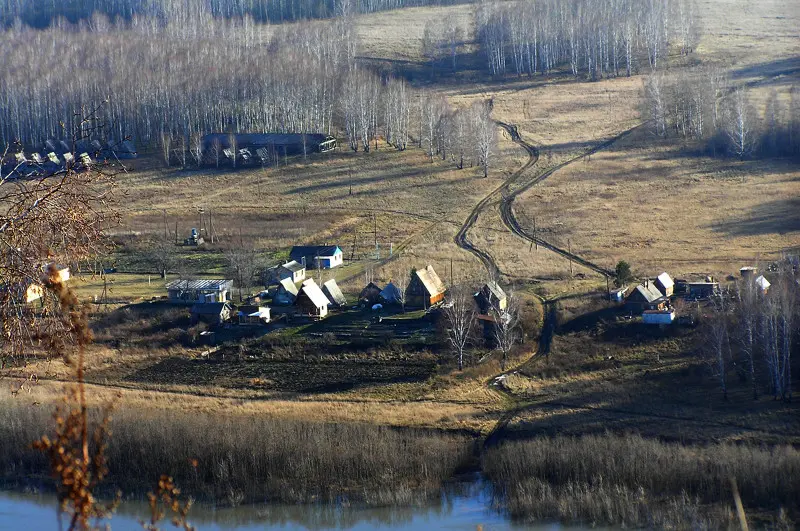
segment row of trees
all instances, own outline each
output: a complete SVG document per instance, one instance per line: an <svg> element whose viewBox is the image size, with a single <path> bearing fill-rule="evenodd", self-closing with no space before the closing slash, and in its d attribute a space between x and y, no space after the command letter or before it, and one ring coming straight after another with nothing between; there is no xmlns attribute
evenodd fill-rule
<svg viewBox="0 0 800 531"><path fill-rule="evenodd" d="M58 17L73 22L89 19L96 14L127 20L137 17L153 17L165 23L199 19L207 17L224 18L240 18L248 16L257 21L275 23L307 19L332 17L346 9L358 12L371 12L427 5L442 5L458 3L452 0L335 0L64 0L49 2L38 0L0 0L0 25L11 25L16 20L35 27L47 27Z"/></svg>
<svg viewBox="0 0 800 531"><path fill-rule="evenodd" d="M659 137L669 137L706 142L709 151L715 153L722 151L743 158L753 154L780 156L800 155L800 89L792 86L787 92L770 91L765 103L760 110L752 103L748 89L743 86L735 86L725 71L715 67L686 70L674 75L655 73L646 79L643 115L650 120L650 128L653 134Z"/></svg>
<svg viewBox="0 0 800 531"><path fill-rule="evenodd" d="M466 163L481 166L485 178L488 172L495 151L497 126L490 116L492 107L491 101L478 101L465 108L458 108L449 104L445 98L434 93L423 93L419 100L419 146L426 150L431 160L437 155L443 160L451 159L461 170Z"/></svg>
<svg viewBox="0 0 800 531"><path fill-rule="evenodd" d="M790 400L792 396L792 355L800 330L798 307L800 300L797 271L789 261L782 263L778 272L771 276L772 284L766 293L751 279L743 280L734 292L724 292L714 299L714 313L707 336L710 359L724 396L727 400L729 374L734 368L742 380L749 381L754 399L764 390L775 399Z"/></svg>
<svg viewBox="0 0 800 531"><path fill-rule="evenodd" d="M259 131L332 132L342 80L354 67L356 40L349 18L341 18L327 24L301 24L289 30L279 29L268 39L263 27L244 20L230 21L209 20L198 26L160 25L153 19L140 19L130 23L109 24L107 28L51 28L39 31L23 27L0 32L0 54L11 59L0 81L0 141L7 143L15 139L34 146L49 137L59 138L76 129L75 111L107 101L87 127L110 123L105 135L118 138L131 135L141 142L157 141L165 131L177 138L210 131Z"/></svg>
<svg viewBox="0 0 800 531"><path fill-rule="evenodd" d="M482 4L476 13L476 32L492 74L500 76L512 71L518 75L548 72L563 65L569 65L574 76L582 75L594 79L624 74L629 76L644 63L654 70L658 68L666 57L668 44L675 43L683 54L690 54L700 35L694 0L524 0L512 2L492 2Z"/></svg>

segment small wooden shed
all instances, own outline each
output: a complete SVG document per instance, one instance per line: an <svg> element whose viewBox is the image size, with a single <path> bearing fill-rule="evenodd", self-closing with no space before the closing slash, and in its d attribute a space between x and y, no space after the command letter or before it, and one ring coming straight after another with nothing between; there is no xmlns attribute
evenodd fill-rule
<svg viewBox="0 0 800 531"><path fill-rule="evenodd" d="M666 300L659 290L655 286L652 282L647 281L637 286L633 290L628 296L626 300L626 309L640 313L649 310L661 310L665 308L666 304Z"/></svg>
<svg viewBox="0 0 800 531"><path fill-rule="evenodd" d="M406 290L406 305L412 307L419 307L426 308L443 300L446 290L445 286L430 264L425 268L416 270Z"/></svg>
<svg viewBox="0 0 800 531"><path fill-rule="evenodd" d="M324 294L334 306L341 307L346 306L347 302L346 298L337 284L335 279L333 278L323 283L322 290Z"/></svg>
<svg viewBox="0 0 800 531"><path fill-rule="evenodd" d="M674 292L674 288L675 284L672 278L667 272L662 272L656 279L654 283L656 287L664 297L671 297Z"/></svg>
<svg viewBox="0 0 800 531"><path fill-rule="evenodd" d="M489 281L481 287L479 291L475 293L473 297L478 308L480 314L487 315L493 310L505 310L507 306L507 295L497 282Z"/></svg>
<svg viewBox="0 0 800 531"><path fill-rule="evenodd" d="M372 282L370 282L361 292L359 295L359 302L364 305L371 306L375 304L380 302L381 294L382 290L379 286Z"/></svg>
<svg viewBox="0 0 800 531"><path fill-rule="evenodd" d="M302 285L296 301L297 307L303 310L303 313L316 318L324 318L328 312L328 307L331 303L313 279L307 279Z"/></svg>
<svg viewBox="0 0 800 531"><path fill-rule="evenodd" d="M204 322L211 325L215 325L220 324L229 320L231 316L231 305L226 302L218 302L214 303L198 303L192 306L191 311L191 321L193 325L199 322Z"/></svg>

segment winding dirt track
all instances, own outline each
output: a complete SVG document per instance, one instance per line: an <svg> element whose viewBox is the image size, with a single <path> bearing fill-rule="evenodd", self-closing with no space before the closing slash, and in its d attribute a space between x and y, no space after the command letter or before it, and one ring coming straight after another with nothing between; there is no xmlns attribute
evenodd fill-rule
<svg viewBox="0 0 800 531"><path fill-rule="evenodd" d="M611 277L615 276L614 271L607 269L566 250L558 247L537 236L531 235L520 225L513 212L513 203L517 196L546 179L559 170L569 165L608 147L644 125L639 124L597 145L588 151L553 167L513 191L504 195L503 199L500 204L500 211L503 222L510 231L526 240L548 249L604 276ZM523 140L515 127L504 123L498 122L510 135L512 140L528 151L530 160L538 160L538 150L532 145Z"/></svg>
<svg viewBox="0 0 800 531"><path fill-rule="evenodd" d="M489 206L498 201L502 221L509 231L526 240L532 242L602 275L608 277L616 276L614 271L603 267L553 244L537 236L529 234L520 224L514 215L513 204L516 197L568 165L583 159L608 147L644 125L640 124L598 144L589 150L555 166L525 182L521 180L526 173L539 159L539 150L521 138L516 126L499 121L496 123L507 132L512 140L528 152L528 161L505 181L486 196L473 208L454 239L458 246L479 258L492 278L499 278L501 271L491 254L487 251L476 247L468 238L468 232L473 227L481 213Z"/></svg>

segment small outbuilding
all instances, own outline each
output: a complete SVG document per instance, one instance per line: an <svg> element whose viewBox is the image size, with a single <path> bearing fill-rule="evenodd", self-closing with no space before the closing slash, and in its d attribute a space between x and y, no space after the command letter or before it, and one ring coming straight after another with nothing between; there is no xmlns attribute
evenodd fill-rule
<svg viewBox="0 0 800 531"><path fill-rule="evenodd" d="M688 282L685 289L688 299L707 299L717 294L720 290L718 282L712 281L707 281L703 282Z"/></svg>
<svg viewBox="0 0 800 531"><path fill-rule="evenodd" d="M637 286L633 290L628 296L626 300L626 308L634 312L643 312L649 310L663 310L666 305L666 299L652 282L647 281Z"/></svg>
<svg viewBox="0 0 800 531"><path fill-rule="evenodd" d="M664 297L669 297L673 296L675 283L671 276L667 273L663 271L656 279L654 283L656 287Z"/></svg>
<svg viewBox="0 0 800 531"><path fill-rule="evenodd" d="M643 312L642 319L645 324L649 324L668 325L674 322L676 313L674 309L667 309L663 310L647 310Z"/></svg>
<svg viewBox="0 0 800 531"><path fill-rule="evenodd" d="M312 268L327 269L337 267L343 265L343 251L336 245L325 245L321 246L296 246L291 249L290 254L290 259Z"/></svg>
<svg viewBox="0 0 800 531"><path fill-rule="evenodd" d="M406 290L406 305L412 307L419 307L426 308L442 301L446 290L445 286L430 264L425 268L416 270Z"/></svg>
<svg viewBox="0 0 800 531"><path fill-rule="evenodd" d="M390 304L399 304L402 298L402 294L399 288L395 284L390 281L384 288L380 293L380 297L385 303Z"/></svg>
<svg viewBox="0 0 800 531"><path fill-rule="evenodd" d="M266 324L270 322L270 311L269 307L263 306L244 305L238 307L237 312L238 321L240 325L253 325Z"/></svg>
<svg viewBox="0 0 800 531"><path fill-rule="evenodd" d="M295 283L289 278L285 278L280 281L273 297L273 304L278 305L290 305L294 304L299 292L299 291Z"/></svg>
<svg viewBox="0 0 800 531"><path fill-rule="evenodd" d="M277 276L279 281L287 278L291 279L293 283L299 283L305 280L306 276L306 267L300 263L294 260L292 260L278 267L277 272Z"/></svg>
<svg viewBox="0 0 800 531"><path fill-rule="evenodd" d="M229 320L232 312L231 305L226 302L214 302L210 303L198 303L192 306L191 311L191 321L193 325L202 322L212 325L217 325L225 322Z"/></svg>
<svg viewBox="0 0 800 531"><path fill-rule="evenodd" d="M217 303L229 301L233 284L233 280L223 279L200 279L198 280L176 280L168 283L166 286L169 301L175 303Z"/></svg>
<svg viewBox="0 0 800 531"><path fill-rule="evenodd" d="M346 306L347 302L346 298L337 284L335 279L333 278L323 283L322 290L324 294L334 306L341 307Z"/></svg>
<svg viewBox="0 0 800 531"><path fill-rule="evenodd" d="M740 269L740 275L743 279L747 280L749 279L753 279L758 272L758 268L754 266L745 266Z"/></svg>
<svg viewBox="0 0 800 531"><path fill-rule="evenodd" d="M316 318L324 318L328 312L328 307L331 303L324 294L320 288L313 279L307 279L302 285L296 301L296 306L304 311L303 313Z"/></svg>
<svg viewBox="0 0 800 531"><path fill-rule="evenodd" d="M763 295L767 294L771 284L763 275L758 276L754 282L760 293Z"/></svg>
<svg viewBox="0 0 800 531"><path fill-rule="evenodd" d="M505 310L507 307L507 295L497 282L489 281L481 287L479 291L475 293L473 297L478 308L480 314L487 315L493 310Z"/></svg>
<svg viewBox="0 0 800 531"><path fill-rule="evenodd" d="M379 286L372 282L370 282L361 292L359 295L359 302L366 306L371 306L381 301L381 294L382 290Z"/></svg>

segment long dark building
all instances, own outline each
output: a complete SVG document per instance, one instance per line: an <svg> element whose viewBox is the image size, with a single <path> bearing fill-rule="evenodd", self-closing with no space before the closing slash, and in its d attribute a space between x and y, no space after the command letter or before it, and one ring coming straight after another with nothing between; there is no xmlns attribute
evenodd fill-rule
<svg viewBox="0 0 800 531"><path fill-rule="evenodd" d="M203 149L206 157L217 155L216 151L220 151L218 155L222 158L226 157L225 150L234 150L239 157L241 150L247 150L250 157L257 158L275 157L331 151L337 146L335 138L322 134L284 133L242 133L238 134L226 133L214 133L203 136Z"/></svg>

